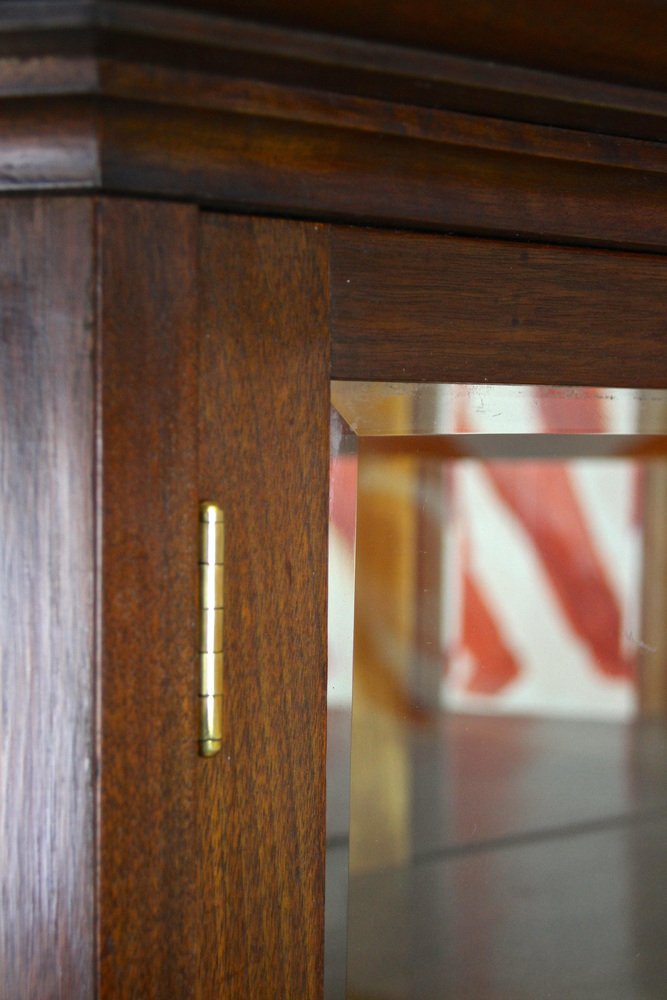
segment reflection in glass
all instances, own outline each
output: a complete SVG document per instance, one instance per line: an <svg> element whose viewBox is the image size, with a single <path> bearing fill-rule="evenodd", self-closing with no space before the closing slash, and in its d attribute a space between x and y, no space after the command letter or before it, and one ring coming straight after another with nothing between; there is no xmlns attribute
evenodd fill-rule
<svg viewBox="0 0 667 1000"><path fill-rule="evenodd" d="M546 996L659 997L667 970L656 957L651 929L667 918L667 867L657 846L667 834L667 524L667 393L623 390L334 383L331 514L327 929L327 996L403 1000L468 996L518 1000ZM348 759L353 657L352 771ZM646 899L659 885L659 904Z"/></svg>

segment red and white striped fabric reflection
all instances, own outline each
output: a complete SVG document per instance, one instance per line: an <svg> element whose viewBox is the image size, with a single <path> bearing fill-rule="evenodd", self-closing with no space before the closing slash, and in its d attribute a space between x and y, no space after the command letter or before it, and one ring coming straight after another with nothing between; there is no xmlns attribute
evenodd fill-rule
<svg viewBox="0 0 667 1000"><path fill-rule="evenodd" d="M624 458L483 460L472 458L445 463L442 498L443 564L441 640L443 705L452 710L611 718L629 718L635 710L642 539L641 506L642 469L638 463ZM504 391L503 406L516 406L515 420L526 433L558 433L573 423L592 434L613 430L607 396L595 389L570 395L527 390L512 397ZM487 432L493 429L493 387L486 387L477 395L464 386L458 394L450 389L448 426L458 431ZM332 569L338 579L331 592L340 594L351 587L354 504L339 501L332 511ZM330 655L330 696L345 690L336 635L332 635ZM356 489L354 459L341 457L335 474L337 481Z"/></svg>
<svg viewBox="0 0 667 1000"><path fill-rule="evenodd" d="M635 680L641 563L641 467L634 461L616 458L575 460L533 459L458 462L447 472L451 514L444 551L446 582L443 701L452 709L627 718L636 708ZM532 399L519 397L522 427L533 433L558 433L573 422L593 434L612 430L606 395L589 389L569 397L537 391ZM456 405L460 428L484 431L488 406L476 407L474 397L462 394Z"/></svg>

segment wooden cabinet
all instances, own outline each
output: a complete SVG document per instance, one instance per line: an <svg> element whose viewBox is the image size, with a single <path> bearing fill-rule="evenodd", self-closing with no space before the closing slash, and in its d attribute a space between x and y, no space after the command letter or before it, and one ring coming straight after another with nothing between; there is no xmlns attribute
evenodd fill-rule
<svg viewBox="0 0 667 1000"><path fill-rule="evenodd" d="M325 256L318 227L298 223L226 219L183 205L117 200L31 198L3 203L3 218L13 220L3 262L3 577L10 602L4 625L3 684L8 726L3 764L3 827L8 853L3 996L93 996L99 943L99 995L111 997L315 996L321 979L323 850L328 379ZM196 621L198 500L214 497L227 511L226 660L225 751L210 761L198 756Z"/></svg>
<svg viewBox="0 0 667 1000"><path fill-rule="evenodd" d="M455 54L314 36L272 23L264 28L208 12L101 2L93 5L9 5L0 16L3 139L0 214L0 454L2 621L2 893L0 995L14 998L317 998L322 990L326 653L326 563L329 378L482 380L667 387L664 314L667 232L663 96L637 90L631 73L593 85L561 74L586 64L495 68L476 61L463 30ZM197 756L196 651L197 504L204 497L221 502L228 518L225 751L209 762ZM607 38L592 66L610 66L615 45ZM337 30L355 30L345 4Z"/></svg>

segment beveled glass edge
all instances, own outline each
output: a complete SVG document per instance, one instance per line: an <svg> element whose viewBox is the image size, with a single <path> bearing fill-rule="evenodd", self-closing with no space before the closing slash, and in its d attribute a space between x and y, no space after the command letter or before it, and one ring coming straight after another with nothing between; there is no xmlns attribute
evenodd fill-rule
<svg viewBox="0 0 667 1000"><path fill-rule="evenodd" d="M573 434L658 435L667 434L667 389L647 389L518 385L437 383L366 382L331 380L331 402L354 433L360 436L385 436L465 434L527 434L526 413L538 410L543 403L578 400L600 402L609 417L609 427L603 431L592 425L585 408L569 407L560 424L549 428L535 427L533 432L544 434ZM472 410L479 426L461 428L454 417L461 404ZM403 401L403 407L384 407L388 400Z"/></svg>
<svg viewBox="0 0 667 1000"><path fill-rule="evenodd" d="M327 790L324 962L325 968L325 1000L343 1000L346 994L347 956L348 940L347 921L342 929L335 918L347 910L349 882L349 843L353 664L356 539L356 498L357 436L332 403L330 425L330 466L328 586L328 665L332 664L334 636L343 636L343 642L337 651L339 658L337 683L333 684L330 673L327 679L327 697L328 719L332 710L341 713L338 734L338 758L333 760L331 732L327 739ZM342 547L333 530L334 510L337 500L346 499L350 484L341 482L337 472L335 459L348 456L354 462L352 547L349 553L352 585L341 588L341 576L334 568ZM337 773L334 781L332 770L342 762L344 774ZM331 790L335 785L337 789L336 802L331 799Z"/></svg>

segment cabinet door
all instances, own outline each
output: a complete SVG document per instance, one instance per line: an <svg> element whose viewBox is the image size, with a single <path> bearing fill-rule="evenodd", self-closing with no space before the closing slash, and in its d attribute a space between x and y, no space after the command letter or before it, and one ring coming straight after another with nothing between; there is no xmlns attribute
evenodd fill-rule
<svg viewBox="0 0 667 1000"><path fill-rule="evenodd" d="M667 728L641 715L661 707L646 697L632 726L626 721L649 671L664 691L664 507L656 513L654 494L665 490L665 392L571 388L575 386L666 386L667 364L660 308L667 272L659 257L404 234L364 233L350 229L331 233L332 354L334 374L360 383L335 382L334 402L359 439L355 466L359 497L355 570L354 698L347 996L529 998L549 989L559 995L632 997L660 993L665 968L655 930L663 921ZM441 569L445 601L425 637L419 615L433 558ZM641 624L636 591L648 574L639 568L641 537L657 577L651 583L656 600ZM351 444L344 434L333 483L353 480ZM426 701L418 670L438 671L445 698ZM628 403L626 432L656 435L621 441L619 419L607 420L612 402ZM338 517L338 561L353 518ZM437 535L435 558L421 529L425 518ZM330 975L331 1000L346 994ZM334 859L344 852L340 837L330 841ZM615 451L635 461L608 463ZM586 428L590 461L574 463L586 447ZM426 636L429 656L419 661Z"/></svg>
<svg viewBox="0 0 667 1000"><path fill-rule="evenodd" d="M326 678L326 565L329 378L666 386L663 320L667 270L661 257L341 229L291 221L224 217L181 204L112 199L16 199L2 208L9 227L3 270L3 574L16 587L3 635L3 694L10 724L3 730L4 846L9 845L9 897L18 901L2 928L4 996L89 997L95 990L104 998L318 998L322 992ZM208 760L197 755L197 505L202 498L221 503L227 523L224 741L221 754Z"/></svg>
<svg viewBox="0 0 667 1000"><path fill-rule="evenodd" d="M102 477L101 891L100 896L101 995L105 997L314 998L321 994L323 929L326 561L328 437L327 257L323 230L311 225L200 214L195 208L117 200L102 203L100 222L101 267ZM199 500L215 500L226 513L223 751L209 760L198 756L197 559Z"/></svg>
<svg viewBox="0 0 667 1000"><path fill-rule="evenodd" d="M199 892L204 901L219 891L223 906L210 906L201 940L199 980L203 997L221 995L207 985L212 970L219 970L224 995L243 997L317 997L321 994L323 941L326 667L326 574L329 393L327 307L327 258L323 232L315 226L289 222L204 216L201 228L201 331L199 389L199 495L218 499L226 512L226 747L218 759L200 763L199 803L201 858Z"/></svg>

